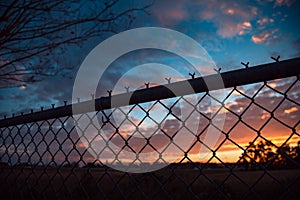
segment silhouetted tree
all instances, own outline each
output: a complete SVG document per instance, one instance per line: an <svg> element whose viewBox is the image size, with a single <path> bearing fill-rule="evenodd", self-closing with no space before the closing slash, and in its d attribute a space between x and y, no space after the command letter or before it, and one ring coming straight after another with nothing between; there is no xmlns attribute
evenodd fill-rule
<svg viewBox="0 0 300 200"><path fill-rule="evenodd" d="M67 163L62 166L65 168L75 168L79 167L79 163L77 162L70 162L72 163Z"/></svg>
<svg viewBox="0 0 300 200"><path fill-rule="evenodd" d="M297 147L291 147L287 144L282 146L278 148L270 141L261 141L257 143L249 143L246 151L242 153L240 157L240 161L243 166L247 169L256 169L261 165L270 168L289 168L296 167L295 163L299 163L297 164L300 165L300 140Z"/></svg>
<svg viewBox="0 0 300 200"><path fill-rule="evenodd" d="M82 167L85 168L100 168L103 166L98 163L92 162L88 162L87 164Z"/></svg>
<svg viewBox="0 0 300 200"><path fill-rule="evenodd" d="M298 162L300 165L300 141L298 141L297 146L293 148L293 150L295 153L295 158L294 158L296 162Z"/></svg>
<svg viewBox="0 0 300 200"><path fill-rule="evenodd" d="M128 29L138 12L145 12L150 5L143 3L131 1L115 0L98 1L88 0L69 1L57 0L47 0L43 1L29 0L18 1L16 0L0 1L0 87L12 87L23 83L40 81L42 76L48 76L55 75L62 72L59 61L66 61L66 57L73 56L66 54L68 47L77 48L81 46L82 42L93 37L103 37L103 34L114 34L124 30ZM63 66L70 71L75 66Z"/></svg>
<svg viewBox="0 0 300 200"><path fill-rule="evenodd" d="M297 146L293 147L289 146L291 145L286 145L280 148L279 149L278 154L280 155L280 159L279 162L287 168L293 168L297 167L296 165L298 164L298 168L300 165L300 141L298 141Z"/></svg>

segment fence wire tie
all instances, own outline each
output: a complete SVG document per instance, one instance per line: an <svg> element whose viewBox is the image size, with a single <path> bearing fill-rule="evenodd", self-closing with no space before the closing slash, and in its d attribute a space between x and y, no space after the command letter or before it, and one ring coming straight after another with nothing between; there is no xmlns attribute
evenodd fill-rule
<svg viewBox="0 0 300 200"><path fill-rule="evenodd" d="M112 90L107 90L109 98L110 96L111 98Z"/></svg>
<svg viewBox="0 0 300 200"><path fill-rule="evenodd" d="M280 62L279 59L280 59L280 55L278 55L277 58L276 58L272 56L270 58L274 60L276 62Z"/></svg>
<svg viewBox="0 0 300 200"><path fill-rule="evenodd" d="M128 86L123 87L125 88L127 93L129 92L129 88L131 87Z"/></svg>
<svg viewBox="0 0 300 200"><path fill-rule="evenodd" d="M193 73L189 73L189 74L193 80L195 77L195 72Z"/></svg>
<svg viewBox="0 0 300 200"><path fill-rule="evenodd" d="M167 80L168 84L172 83L171 82L171 77L167 78L164 79Z"/></svg>
<svg viewBox="0 0 300 200"><path fill-rule="evenodd" d="M214 72L215 71L219 74L220 74L221 68L214 68Z"/></svg>
<svg viewBox="0 0 300 200"><path fill-rule="evenodd" d="M109 116L108 118L105 114L104 117L105 115L105 121L103 115L101 120L103 124L104 125L110 122Z"/></svg>
<svg viewBox="0 0 300 200"><path fill-rule="evenodd" d="M150 82L146 82L148 83L144 83L147 89L148 87L149 89Z"/></svg>
<svg viewBox="0 0 300 200"><path fill-rule="evenodd" d="M246 67L244 68L249 68L249 62L246 63L242 62L240 63Z"/></svg>

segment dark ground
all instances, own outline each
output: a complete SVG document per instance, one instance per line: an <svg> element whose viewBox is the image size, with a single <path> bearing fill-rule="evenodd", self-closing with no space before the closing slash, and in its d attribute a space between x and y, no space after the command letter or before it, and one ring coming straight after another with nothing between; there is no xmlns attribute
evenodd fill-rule
<svg viewBox="0 0 300 200"><path fill-rule="evenodd" d="M125 199L198 199L300 199L300 169L282 170L258 171L243 171L237 170L231 173L229 169L206 169L202 170L186 169L176 169L166 168L155 172L142 174L134 174L118 172L110 169L84 168L63 168L59 169L38 167L33 169L29 167L24 169L20 167L1 167L0 172L0 193L1 199L68 199L72 198L77 199Z"/></svg>

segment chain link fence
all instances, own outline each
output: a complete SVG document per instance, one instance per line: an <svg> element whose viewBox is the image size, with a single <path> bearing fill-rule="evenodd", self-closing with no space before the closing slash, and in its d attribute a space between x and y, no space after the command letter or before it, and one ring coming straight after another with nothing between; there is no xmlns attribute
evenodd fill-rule
<svg viewBox="0 0 300 200"><path fill-rule="evenodd" d="M205 199L298 199L300 195L300 137L299 133L300 95L299 58L260 66L253 67L256 71L255 75L249 71L252 67L239 70L240 75L245 74L248 78L235 79L235 71L221 73L226 89L224 98L219 99L204 89L195 90L197 94L187 94L183 96L166 98L162 99L159 94L155 96L156 100L143 100L114 108L104 108L94 113L80 113L75 119L70 112L70 105L40 111L4 119L0 121L0 192L2 197L13 199L84 199ZM100 138L117 146L123 151L133 152L137 155L147 152L153 152L152 163L142 162L138 156L126 161L120 159L121 152L115 152L106 144L99 149L90 143ZM162 169L146 173L138 173L122 172L109 167L108 163L113 166L120 165L138 169L147 169L155 165ZM195 137L188 149L184 149L173 139L180 131ZM182 153L173 163L169 163L162 155L166 149L164 145L172 145ZM219 134L214 146L205 142L209 128L213 128ZM91 127L100 131L94 121L98 122L105 138L96 133L91 137L85 136ZM192 120L201 120L196 132L191 131L191 127L187 127L186 120ZM220 114L226 114L223 127L214 124L213 119ZM190 114L182 121L180 109L180 104L185 104L184 109L190 108ZM84 116L90 121L79 128L78 120ZM193 78L194 90L201 80ZM146 89L151 94L155 94L155 87ZM208 107L213 100L218 107ZM197 101L191 103L191 96L196 96ZM269 73L264 73L264 66Z"/></svg>

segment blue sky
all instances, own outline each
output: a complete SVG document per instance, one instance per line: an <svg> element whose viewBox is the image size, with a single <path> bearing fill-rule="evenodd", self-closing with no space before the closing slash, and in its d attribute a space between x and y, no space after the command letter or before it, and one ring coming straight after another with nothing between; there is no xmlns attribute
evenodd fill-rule
<svg viewBox="0 0 300 200"><path fill-rule="evenodd" d="M284 58L288 58L295 57L300 52L297 52L297 40L299 43L299 34L300 26L297 20L299 16L299 2L294 1L214 1L169 1L169 3L158 3L154 6L156 18L154 24L174 29L182 32L192 37L201 43L217 63L225 65L230 62L232 67L237 67L240 60L248 60L255 64L269 61L269 55L279 54Z"/></svg>
<svg viewBox="0 0 300 200"><path fill-rule="evenodd" d="M283 60L300 56L300 26L298 21L300 13L300 2L291 0L243 1L234 1L230 0L226 1L209 0L199 1L177 0L167 0L165 1L155 1L153 5L148 9L149 15L142 13L137 13L137 17L131 28L152 26L170 28L181 32L191 37L201 44L216 63L224 71L241 68L240 62L250 62L250 66L273 61L268 57L280 55ZM71 101L71 96L74 77L81 63L87 54L101 41L107 36L87 40L81 49L75 46L66 47L67 49L61 58L61 62L51 63L63 68L70 63L76 67L70 72L70 77L55 76L46 78L41 82L26 84L26 87L20 87L4 89L0 89L0 111L1 115L9 115L12 113L28 112L31 108L37 110L41 106L50 107L51 103L58 105L62 105L64 100ZM152 58L139 57L145 60L136 60L137 57L131 56L121 60L120 67L108 73L107 80L114 80L104 84L102 88L109 88L124 71L124 66L129 66L135 63L142 63ZM184 63L169 55L163 56L158 52L154 57L162 62L172 65L176 63L179 65ZM122 2L118 7L122 10Z"/></svg>

